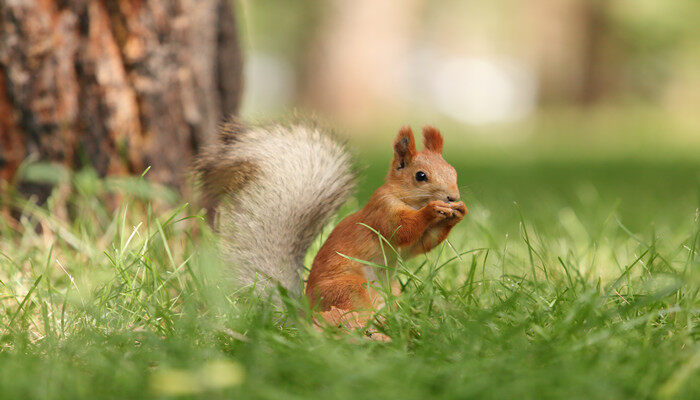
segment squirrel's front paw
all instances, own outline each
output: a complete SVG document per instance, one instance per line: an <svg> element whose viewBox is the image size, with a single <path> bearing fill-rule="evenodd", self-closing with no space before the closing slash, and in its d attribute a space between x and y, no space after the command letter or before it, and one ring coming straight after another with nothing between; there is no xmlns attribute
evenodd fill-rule
<svg viewBox="0 0 700 400"><path fill-rule="evenodd" d="M453 209L450 204L443 201L436 200L428 203L426 208L429 213L430 217L434 220L440 220L453 217L455 213Z"/></svg>
<svg viewBox="0 0 700 400"><path fill-rule="evenodd" d="M450 203L450 207L454 212L454 217L461 219L466 215L468 211L466 205L461 201L457 202L454 202Z"/></svg>

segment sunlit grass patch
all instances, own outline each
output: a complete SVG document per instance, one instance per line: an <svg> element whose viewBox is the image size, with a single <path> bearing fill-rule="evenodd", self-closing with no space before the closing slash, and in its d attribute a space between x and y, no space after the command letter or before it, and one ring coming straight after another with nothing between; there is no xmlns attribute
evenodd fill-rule
<svg viewBox="0 0 700 400"><path fill-rule="evenodd" d="M402 261L396 269L405 291L380 312L383 323L377 327L393 339L390 343L369 342L359 333L317 332L302 302L291 299L283 310L246 290L231 286L216 250L216 240L197 208L140 178L98 179L92 172L60 173L52 182L56 187L45 205L9 192L2 194L3 205L13 207L13 219L0 219L0 398L355 398L696 398L699 393L698 339L700 275L700 223L697 210L698 166L692 163L660 164L625 161L524 163L516 167L492 163L455 162L470 213L449 237L449 242L423 257ZM362 186L375 187L384 172L384 160L375 160L364 173ZM363 191L344 208L339 218L360 206L367 195ZM324 235L309 250L312 258Z"/></svg>

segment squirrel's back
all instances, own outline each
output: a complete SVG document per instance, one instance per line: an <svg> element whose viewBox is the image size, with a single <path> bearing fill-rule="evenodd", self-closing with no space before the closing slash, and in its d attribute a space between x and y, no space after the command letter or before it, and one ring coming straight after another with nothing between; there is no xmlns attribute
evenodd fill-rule
<svg viewBox="0 0 700 400"><path fill-rule="evenodd" d="M235 277L241 284L268 287L277 283L296 294L301 294L301 274L306 251L332 214L346 201L355 186L350 157L344 148L319 128L312 125L283 125L247 126L235 121L222 125L218 144L206 150L200 155L196 165L208 207L216 210L215 226L220 233L224 262L231 267Z"/></svg>

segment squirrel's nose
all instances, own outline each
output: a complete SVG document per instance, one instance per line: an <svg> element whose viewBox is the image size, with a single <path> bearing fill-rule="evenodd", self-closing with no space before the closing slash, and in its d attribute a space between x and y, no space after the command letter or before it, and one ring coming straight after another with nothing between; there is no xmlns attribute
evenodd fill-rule
<svg viewBox="0 0 700 400"><path fill-rule="evenodd" d="M459 199L459 195L450 195L452 196L447 196L448 203L449 202L454 202L458 200Z"/></svg>

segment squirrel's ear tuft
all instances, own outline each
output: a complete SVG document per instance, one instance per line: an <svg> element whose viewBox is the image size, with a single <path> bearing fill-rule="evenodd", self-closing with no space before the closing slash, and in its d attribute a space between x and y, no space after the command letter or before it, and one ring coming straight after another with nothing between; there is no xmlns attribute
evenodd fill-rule
<svg viewBox="0 0 700 400"><path fill-rule="evenodd" d="M424 147L428 150L436 153L441 154L443 149L443 137L438 129L430 125L426 125L423 129L424 143Z"/></svg>
<svg viewBox="0 0 700 400"><path fill-rule="evenodd" d="M416 154L415 142L413 132L409 126L403 126L400 130L394 142L394 148L395 156L393 162L393 168L400 169L410 163L410 162Z"/></svg>

